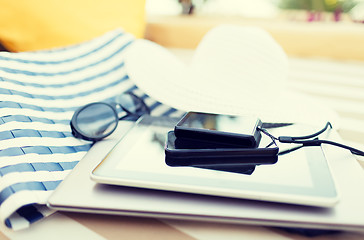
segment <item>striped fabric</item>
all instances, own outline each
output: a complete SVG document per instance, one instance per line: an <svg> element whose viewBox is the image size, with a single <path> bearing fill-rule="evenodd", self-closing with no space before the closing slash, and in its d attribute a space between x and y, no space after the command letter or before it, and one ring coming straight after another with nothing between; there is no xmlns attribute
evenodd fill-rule
<svg viewBox="0 0 364 240"><path fill-rule="evenodd" d="M134 40L132 35L124 33L120 30L115 30L95 39L81 44L54 50L33 52L15 53L0 52L0 177L0 219L9 227L15 229L25 228L30 224L52 213L45 205L50 194L75 166L91 147L91 143L72 137L69 123L76 108L95 101L108 101L119 94L129 90L143 98L152 111L153 115L179 116L183 113L153 100L139 90L128 77L124 65L124 51Z"/></svg>

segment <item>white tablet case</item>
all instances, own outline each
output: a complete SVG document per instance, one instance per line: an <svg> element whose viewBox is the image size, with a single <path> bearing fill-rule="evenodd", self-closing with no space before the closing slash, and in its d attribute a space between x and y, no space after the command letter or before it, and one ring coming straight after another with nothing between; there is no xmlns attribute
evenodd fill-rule
<svg viewBox="0 0 364 240"><path fill-rule="evenodd" d="M119 130L107 140L97 143L88 153L84 159L80 162L69 176L59 186L49 200L49 206L58 210L127 215L198 220L256 224L268 226L283 226L328 229L337 229L362 231L364 227L364 190L364 177L363 170L352 155L346 150L330 146L325 146L325 151L335 179L337 188L340 193L340 201L334 208L325 208L309 207L293 205L227 198L213 197L199 195L122 187L97 184L90 179L89 174L113 146L117 142L122 130ZM336 132L331 131L330 139L340 140Z"/></svg>

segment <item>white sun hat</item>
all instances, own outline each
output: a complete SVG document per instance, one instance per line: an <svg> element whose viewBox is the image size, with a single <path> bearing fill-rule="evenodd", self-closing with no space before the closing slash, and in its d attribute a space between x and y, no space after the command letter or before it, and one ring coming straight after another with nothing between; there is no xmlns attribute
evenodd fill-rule
<svg viewBox="0 0 364 240"><path fill-rule="evenodd" d="M181 110L238 115L255 115L264 121L285 122L300 122L322 124L327 121L337 122L338 118L335 112L303 95L296 92L288 91L286 87L287 75L289 68L287 56L279 44L274 40L270 34L261 28L230 25L222 25L214 28L207 33L199 44L190 63L186 64L167 49L151 41L140 39L135 41L126 54L125 63L128 75L135 83L141 89L153 98L165 104Z"/></svg>

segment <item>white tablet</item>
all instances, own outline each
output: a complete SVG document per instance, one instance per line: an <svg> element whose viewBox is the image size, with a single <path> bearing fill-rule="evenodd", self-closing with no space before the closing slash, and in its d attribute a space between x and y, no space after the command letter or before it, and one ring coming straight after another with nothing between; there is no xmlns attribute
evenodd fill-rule
<svg viewBox="0 0 364 240"><path fill-rule="evenodd" d="M316 146L303 148L279 157L276 164L257 166L251 174L245 174L189 167L170 167L165 162L165 154L164 150L167 132L172 130L178 119L155 117L144 117L121 139L104 159L91 173L91 178L98 183L181 192L256 200L325 207L333 207L338 200L338 196L330 170L323 151L320 147ZM294 125L289 127L279 128L271 132L277 135L305 135L316 130L311 128L305 129ZM264 136L260 142L264 144Z"/></svg>

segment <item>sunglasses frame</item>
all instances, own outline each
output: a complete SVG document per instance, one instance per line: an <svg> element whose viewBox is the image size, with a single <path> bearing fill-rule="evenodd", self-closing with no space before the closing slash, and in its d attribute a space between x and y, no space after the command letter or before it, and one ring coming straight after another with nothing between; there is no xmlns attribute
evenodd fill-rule
<svg viewBox="0 0 364 240"><path fill-rule="evenodd" d="M110 135L114 132L118 125L118 121L128 117L138 117L138 118L142 115L146 114L150 115L150 110L143 100L143 99L130 92L122 93L127 94L131 96L135 100L139 101L141 105L139 109L135 113L131 112L124 107L122 103L116 103L96 102L90 103L77 109L73 115L72 120L71 118L70 124L73 136L84 140L96 142L101 140ZM98 137L85 134L78 126L77 118L79 114L87 108L91 106L96 104L100 105L104 105L107 107L111 108L114 114L115 118L115 126L109 133L102 135ZM126 114L125 116L119 117L117 110L118 105ZM142 111L144 114L137 114Z"/></svg>
<svg viewBox="0 0 364 240"><path fill-rule="evenodd" d="M118 125L119 118L115 108L113 105L103 102L95 102L86 105L78 109L77 109L72 118L70 123L71 127L72 133L76 138L78 138L90 141L96 141L94 142L101 140L109 135L114 132ZM84 133L83 132L78 126L78 124L77 119L79 114L87 108L91 106L96 104L100 105L102 104L112 109L112 111L114 114L116 123L114 128L107 134L102 135L99 137L91 136Z"/></svg>

